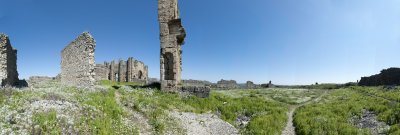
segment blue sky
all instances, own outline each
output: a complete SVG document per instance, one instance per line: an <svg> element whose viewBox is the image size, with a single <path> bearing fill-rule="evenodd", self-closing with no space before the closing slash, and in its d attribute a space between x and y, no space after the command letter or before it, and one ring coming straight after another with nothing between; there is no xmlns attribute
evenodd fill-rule
<svg viewBox="0 0 400 135"><path fill-rule="evenodd" d="M186 43L183 48L183 78L216 81L222 79L234 79L240 82L251 80L257 83L264 83L270 80L277 84L309 84L317 82L334 83L340 83L357 80L362 76L375 74L384 68L400 66L400 14L400 1L395 0L253 0L249 1L241 0L180 0L180 7L183 24L187 31ZM62 49L84 31L90 31L97 41L96 54L96 62L100 63L114 59L126 59L131 56L148 64L150 77L159 77L159 31L157 19L157 0L58 0L0 0L0 31L9 35L13 46L18 49L18 70L22 79L34 75L42 75L55 76L60 72L60 53Z"/></svg>

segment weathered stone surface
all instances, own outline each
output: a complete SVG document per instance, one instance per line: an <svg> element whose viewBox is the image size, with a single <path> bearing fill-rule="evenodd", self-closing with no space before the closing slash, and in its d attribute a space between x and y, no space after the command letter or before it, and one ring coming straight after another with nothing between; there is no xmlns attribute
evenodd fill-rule
<svg viewBox="0 0 400 135"><path fill-rule="evenodd" d="M0 82L1 86L14 86L18 85L18 81L19 81L18 77L17 66L17 50L12 47L8 36L0 33Z"/></svg>
<svg viewBox="0 0 400 135"><path fill-rule="evenodd" d="M114 62L116 61L112 61L110 65L107 61L103 64L98 64L97 63L95 73L96 71L96 77L95 77L97 81L104 80L108 80L122 82L137 82L146 83L148 78L148 66L146 65L142 62L134 59L135 58L130 57L127 61L121 60L117 63Z"/></svg>
<svg viewBox="0 0 400 135"><path fill-rule="evenodd" d="M223 80L223 79L217 82L217 88L222 89L234 89L239 88L239 87L236 81L234 80Z"/></svg>
<svg viewBox="0 0 400 135"><path fill-rule="evenodd" d="M95 83L95 49L96 43L93 37L88 32L84 32L79 36L65 48L62 50L61 73L61 83L65 85L81 87L82 88L91 88Z"/></svg>
<svg viewBox="0 0 400 135"><path fill-rule="evenodd" d="M98 80L108 80L109 71L107 65L100 64L96 64L95 69L95 79Z"/></svg>
<svg viewBox="0 0 400 135"><path fill-rule="evenodd" d="M180 86L181 92L186 93L197 96L198 97L203 98L207 98L209 95L210 91L210 87L206 86L202 87L198 86L182 86L181 88Z"/></svg>
<svg viewBox="0 0 400 135"><path fill-rule="evenodd" d="M178 0L158 0L158 17L160 28L160 42L161 46L160 55L160 74L161 90L164 91L175 92L179 91L178 89L181 82L181 72L182 58L181 54L182 54L181 46L183 45L186 34L184 29L181 23L181 19L179 17Z"/></svg>

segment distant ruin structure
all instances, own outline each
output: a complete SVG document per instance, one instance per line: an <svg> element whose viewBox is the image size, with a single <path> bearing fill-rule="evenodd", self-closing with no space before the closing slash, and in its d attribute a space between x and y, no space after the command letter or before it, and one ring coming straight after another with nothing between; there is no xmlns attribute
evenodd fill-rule
<svg viewBox="0 0 400 135"><path fill-rule="evenodd" d="M181 47L184 43L184 40L186 36L185 30L181 24L181 20L179 15L178 0L158 0L158 17L160 29L160 42L161 46L160 55L160 67L161 65L160 73L161 91L178 92L178 86L181 82L181 75L182 67L181 69L182 61L182 52Z"/></svg>
<svg viewBox="0 0 400 135"><path fill-rule="evenodd" d="M190 79L188 80L182 80L182 84L185 86L196 86L200 87L207 86L211 86L214 84L208 81L202 80L194 80Z"/></svg>
<svg viewBox="0 0 400 135"><path fill-rule="evenodd" d="M84 32L73 41L66 47L62 51L61 58L62 56L61 65L61 83L65 85L81 87L82 88L89 88L95 85L95 49L96 43L94 39L90 33Z"/></svg>
<svg viewBox="0 0 400 135"><path fill-rule="evenodd" d="M239 88L239 87L236 81L234 80L222 80L224 79L221 80L217 82L217 88L220 89L234 89Z"/></svg>
<svg viewBox="0 0 400 135"><path fill-rule="evenodd" d="M246 88L248 89L252 89L256 88L256 85L251 81L247 81L246 84Z"/></svg>
<svg viewBox="0 0 400 135"><path fill-rule="evenodd" d="M400 85L400 68L396 68L392 67L393 68L384 69L378 74L367 77L362 77L358 84L358 85L363 86L373 86L390 85Z"/></svg>
<svg viewBox="0 0 400 135"><path fill-rule="evenodd" d="M95 77L96 81L104 80L108 80L118 82L136 82L147 83L148 75L148 66L146 65L142 62L134 59L135 58L130 57L127 61L121 60L117 62L113 61L111 63L109 62L104 62L104 64L96 64L95 69L96 76Z"/></svg>
<svg viewBox="0 0 400 135"><path fill-rule="evenodd" d="M1 86L14 86L18 85L19 79L18 80L17 63L17 50L12 47L8 36L4 34L0 33L0 82Z"/></svg>

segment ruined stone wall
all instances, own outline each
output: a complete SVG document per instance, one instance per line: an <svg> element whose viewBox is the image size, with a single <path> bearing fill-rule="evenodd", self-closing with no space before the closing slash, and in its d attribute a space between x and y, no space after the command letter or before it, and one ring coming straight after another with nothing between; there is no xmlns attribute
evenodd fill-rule
<svg viewBox="0 0 400 135"><path fill-rule="evenodd" d="M143 62L136 60L131 57L126 61L122 60L117 61L119 62L112 61L110 65L107 61L105 64L97 64L96 68L100 68L96 71L96 79L97 81L104 80L110 80L120 82L147 82L148 76L148 66L143 63Z"/></svg>
<svg viewBox="0 0 400 135"><path fill-rule="evenodd" d="M217 88L222 89L234 89L239 88L239 87L236 81L234 80L223 80L223 79L217 82Z"/></svg>
<svg viewBox="0 0 400 135"><path fill-rule="evenodd" d="M251 81L247 81L246 84L246 88L250 89L254 89L255 88L255 84Z"/></svg>
<svg viewBox="0 0 400 135"><path fill-rule="evenodd" d="M181 81L181 70L182 60L181 53L182 55L181 45L183 45L186 34L184 29L181 23L181 19L179 17L178 0L158 0L158 17L160 28L160 44L161 48L160 53L160 75L161 87L162 91L171 91L175 92L179 91L178 86Z"/></svg>
<svg viewBox="0 0 400 135"><path fill-rule="evenodd" d="M121 60L120 59L118 66L118 82L127 82L127 77L126 79L127 73L127 65L125 61Z"/></svg>
<svg viewBox="0 0 400 135"><path fill-rule="evenodd" d="M108 80L109 71L107 65L103 64L105 65L101 64L96 64L95 69L95 80Z"/></svg>
<svg viewBox="0 0 400 135"><path fill-rule="evenodd" d="M196 96L201 98L205 98L209 97L209 94L211 90L210 87L206 86L181 86L183 87L179 87L181 93L185 93Z"/></svg>
<svg viewBox="0 0 400 135"><path fill-rule="evenodd" d="M147 80L148 78L148 66L143 63L144 62L138 61L135 60L133 63L134 67L132 73L133 71L133 78L136 78L142 80Z"/></svg>
<svg viewBox="0 0 400 135"><path fill-rule="evenodd" d="M0 82L1 86L14 86L18 85L18 81L19 81L18 77L17 66L17 50L12 47L9 39L7 35L3 34L0 34Z"/></svg>
<svg viewBox="0 0 400 135"><path fill-rule="evenodd" d="M94 57L96 43L92 36L89 32L84 32L79 36L65 48L62 50L61 73L61 83L66 85L87 88L94 86L95 80L95 55Z"/></svg>

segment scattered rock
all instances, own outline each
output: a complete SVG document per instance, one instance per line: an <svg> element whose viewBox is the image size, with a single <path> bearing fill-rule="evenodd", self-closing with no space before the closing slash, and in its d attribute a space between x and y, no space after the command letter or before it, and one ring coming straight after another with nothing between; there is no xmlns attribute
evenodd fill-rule
<svg viewBox="0 0 400 135"><path fill-rule="evenodd" d="M245 128L250 121L252 119L250 117L243 115L241 115L237 117L236 122L240 129L241 128Z"/></svg>
<svg viewBox="0 0 400 135"><path fill-rule="evenodd" d="M363 110L362 113L361 117L355 116L351 119L351 121L357 128L362 129L370 129L370 130L373 135L377 135L386 134L390 127L386 123L378 121L377 118L377 116L375 112L367 110Z"/></svg>

